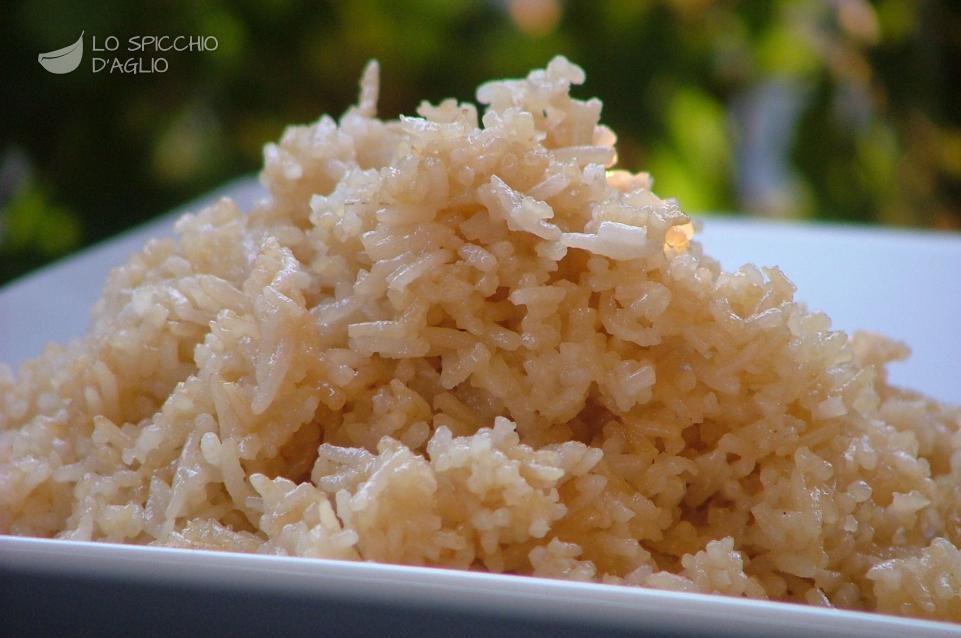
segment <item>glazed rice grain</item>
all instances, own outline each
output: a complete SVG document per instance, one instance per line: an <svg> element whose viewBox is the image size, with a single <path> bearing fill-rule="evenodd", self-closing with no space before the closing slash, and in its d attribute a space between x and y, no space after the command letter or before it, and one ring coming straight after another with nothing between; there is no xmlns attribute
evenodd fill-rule
<svg viewBox="0 0 961 638"><path fill-rule="evenodd" d="M271 197L244 213L229 199L176 222L177 240L153 240L108 278L87 337L65 346L53 345L14 374L0 369L0 533L451 567L800 602L961 621L961 411L887 384L884 365L907 355L906 347L875 335L832 332L828 318L795 302L793 284L776 268L745 267L726 273L692 239L692 223L674 202L653 195L649 177L613 169L615 136L598 122L602 104L569 97L584 72L561 57L524 79L487 83L476 94L486 110L448 100L393 121L376 120L378 70L372 63L362 78L360 102L342 117L289 128L278 144L267 145L262 179Z"/></svg>

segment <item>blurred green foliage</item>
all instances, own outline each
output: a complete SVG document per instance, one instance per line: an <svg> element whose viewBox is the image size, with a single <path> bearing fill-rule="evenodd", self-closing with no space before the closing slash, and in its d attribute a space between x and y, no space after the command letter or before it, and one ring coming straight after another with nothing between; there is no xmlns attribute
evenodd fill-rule
<svg viewBox="0 0 961 638"><path fill-rule="evenodd" d="M0 25L4 117L0 119L0 283L59 256L127 228L260 165L262 144L278 137L286 123L310 121L323 113L340 114L356 97L356 81L366 60L376 56L382 63L381 115L411 113L422 98L435 101L450 95L471 100L477 84L490 78L522 75L560 52L587 69L588 83L577 94L601 96L605 103L604 120L619 133L620 166L653 173L658 194L677 197L691 211L738 211L759 216L809 218L953 229L961 227L961 15L958 3L904 0L642 1L468 0L305 2L291 0L128 3L114 0L92 3L36 0L3 7ZM215 35L220 44L215 52L165 54L170 67L164 74L122 75L90 72L91 38L119 37L122 57L141 55L124 51L129 35ZM72 42L85 30L85 63L70 75L50 75L37 64L37 55Z"/></svg>

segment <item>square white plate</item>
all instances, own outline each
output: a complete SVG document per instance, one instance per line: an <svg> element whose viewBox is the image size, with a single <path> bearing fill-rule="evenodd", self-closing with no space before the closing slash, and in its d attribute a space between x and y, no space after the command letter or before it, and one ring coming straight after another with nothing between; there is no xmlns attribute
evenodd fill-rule
<svg viewBox="0 0 961 638"><path fill-rule="evenodd" d="M302 632L371 635L383 633L425 636L561 633L565 635L628 634L666 635L905 636L961 635L961 626L791 605L639 589L435 569L5 537L0 537L0 633L17 635L37 629L80 633L231 634ZM799 286L798 298L831 316L837 329L868 328L910 343L915 355L891 369L892 380L944 400L961 404L961 236L824 225L805 225L710 217L700 238L706 249L730 270L745 262L779 266ZM0 361L14 365L41 352L45 343L80 336L109 269L123 262L151 236L170 235L173 218L229 194L244 209L264 193L254 179L237 181L163 218L85 251L0 289Z"/></svg>

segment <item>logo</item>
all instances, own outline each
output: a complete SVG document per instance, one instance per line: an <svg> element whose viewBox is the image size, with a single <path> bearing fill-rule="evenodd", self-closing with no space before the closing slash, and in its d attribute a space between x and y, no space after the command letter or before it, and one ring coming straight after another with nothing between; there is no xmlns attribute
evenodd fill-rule
<svg viewBox="0 0 961 638"><path fill-rule="evenodd" d="M66 74L71 72L78 68L82 60L83 54L83 38L84 32L82 32L79 38L73 43L63 48L53 51L45 53L41 53L38 57L39 63L49 72L56 74Z"/></svg>
<svg viewBox="0 0 961 638"><path fill-rule="evenodd" d="M92 33L90 40L90 72L94 74L106 74L135 75L167 72L170 67L169 56L218 51L219 45L217 36L200 34L188 35L132 35L124 39L115 35L101 36ZM85 30L78 39L66 47L39 55L38 60L45 70L54 74L67 74L77 69L83 60Z"/></svg>

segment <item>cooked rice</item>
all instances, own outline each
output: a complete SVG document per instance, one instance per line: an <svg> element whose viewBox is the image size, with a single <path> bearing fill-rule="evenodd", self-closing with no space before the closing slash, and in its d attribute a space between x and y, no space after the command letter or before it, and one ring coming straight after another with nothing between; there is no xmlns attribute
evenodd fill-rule
<svg viewBox="0 0 961 638"><path fill-rule="evenodd" d="M266 146L263 179L271 198L244 214L229 199L176 222L177 240L155 240L109 276L87 337L66 346L53 345L14 375L0 369L0 532L34 536L441 566L773 599L961 621L961 411L886 384L884 364L907 356L906 347L874 335L832 332L828 318L794 301L794 287L779 269L750 266L726 273L691 240L692 225L675 201L655 197L648 177L615 170L614 134L599 121L601 101L571 99L569 88L584 81L583 71L560 57L525 79L484 84L476 94L486 111L450 100L418 107L418 117L377 120L378 66L366 68L359 105L341 117L289 128L279 143Z"/></svg>

